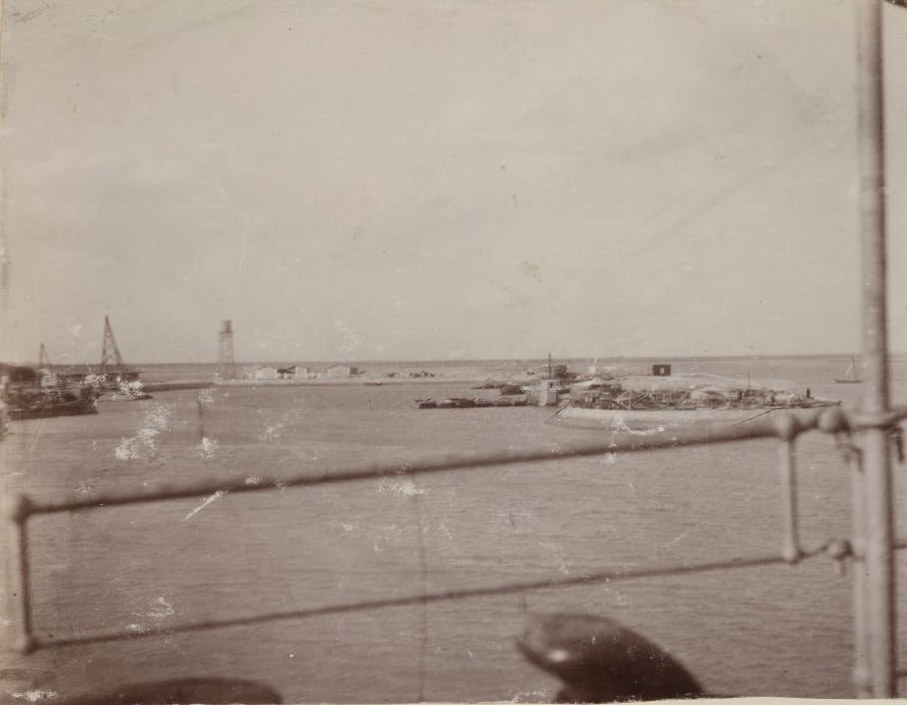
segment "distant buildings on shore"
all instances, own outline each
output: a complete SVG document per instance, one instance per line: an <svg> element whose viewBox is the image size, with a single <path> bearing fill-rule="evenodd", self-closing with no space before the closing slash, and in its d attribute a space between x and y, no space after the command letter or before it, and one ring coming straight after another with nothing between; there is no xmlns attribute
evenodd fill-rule
<svg viewBox="0 0 907 705"><path fill-rule="evenodd" d="M323 370L317 370L310 367L299 365L291 365L284 367L265 365L257 367L252 370L246 370L243 376L248 379L265 380L294 380L315 379L323 377L332 378L352 378L364 374L365 371L353 366L342 364L335 364Z"/></svg>
<svg viewBox="0 0 907 705"><path fill-rule="evenodd" d="M239 378L249 380L304 380L325 377L337 379L353 378L366 372L351 365L340 363L332 365L323 370L317 370L303 365L291 364L286 366L264 365L253 367L237 365L234 360L233 343L234 328L231 320L225 319L221 323L218 335L219 347L217 377L225 380Z"/></svg>

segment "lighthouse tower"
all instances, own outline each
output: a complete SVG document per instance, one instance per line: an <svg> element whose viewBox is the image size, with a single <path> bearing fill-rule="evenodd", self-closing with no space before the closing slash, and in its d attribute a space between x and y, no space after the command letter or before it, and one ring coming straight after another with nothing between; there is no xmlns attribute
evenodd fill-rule
<svg viewBox="0 0 907 705"><path fill-rule="evenodd" d="M219 333L219 342L218 373L222 379L229 379L233 377L234 373L233 329L231 320L222 320Z"/></svg>

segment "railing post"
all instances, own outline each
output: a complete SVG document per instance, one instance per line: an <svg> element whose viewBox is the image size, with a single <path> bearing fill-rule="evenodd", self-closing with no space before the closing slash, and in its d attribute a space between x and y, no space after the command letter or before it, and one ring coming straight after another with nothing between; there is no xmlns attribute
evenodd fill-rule
<svg viewBox="0 0 907 705"><path fill-rule="evenodd" d="M23 494L7 498L3 515L5 551L7 561L5 566L6 590L5 619L6 647L21 653L27 653L33 650L34 644L31 628L31 616L28 556L26 525L29 513L29 501Z"/></svg>
<svg viewBox="0 0 907 705"><path fill-rule="evenodd" d="M883 419L889 407L888 387L885 238L885 185L882 42L882 0L857 0L860 191L863 268L863 338L864 394L860 408L866 421L860 434L866 494L866 545L864 566L867 578L866 593L869 634L872 638L871 661L873 697L888 698L896 696L896 644L895 581L893 544L894 522L891 464L888 427Z"/></svg>
<svg viewBox="0 0 907 705"><path fill-rule="evenodd" d="M866 549L865 534L866 511L865 506L865 479L858 449L853 449L850 454L851 491L852 495L852 535L851 539L853 567L852 586L853 595L854 661L852 681L858 698L872 698L872 679L869 662L870 644L867 631L867 616L865 554Z"/></svg>
<svg viewBox="0 0 907 705"><path fill-rule="evenodd" d="M783 535L782 556L788 562L793 564L799 561L802 556L799 540L796 464L795 455L795 442L799 428L795 418L788 414L779 418L776 425L780 439L779 448L779 459L780 481L783 498L782 514L783 518Z"/></svg>

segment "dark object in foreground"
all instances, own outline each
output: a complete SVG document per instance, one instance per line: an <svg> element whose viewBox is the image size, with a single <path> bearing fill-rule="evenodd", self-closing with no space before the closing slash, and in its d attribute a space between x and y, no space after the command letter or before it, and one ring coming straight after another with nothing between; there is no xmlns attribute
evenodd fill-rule
<svg viewBox="0 0 907 705"><path fill-rule="evenodd" d="M266 685L253 681L223 678L187 678L125 685L115 690L104 693L95 693L61 701L59 705L187 705L191 703L202 703L214 705L222 705L230 703L265 704L281 703L282 699L279 693Z"/></svg>
<svg viewBox="0 0 907 705"><path fill-rule="evenodd" d="M579 614L555 614L532 617L527 629L517 642L518 648L533 664L562 680L565 685L556 697L559 703L595 703L621 701L690 698L704 696L702 687L685 667L664 650L637 633L608 618Z"/></svg>

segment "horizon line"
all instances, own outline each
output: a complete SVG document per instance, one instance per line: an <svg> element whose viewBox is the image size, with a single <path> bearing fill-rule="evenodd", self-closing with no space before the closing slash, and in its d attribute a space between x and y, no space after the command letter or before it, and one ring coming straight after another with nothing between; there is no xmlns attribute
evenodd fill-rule
<svg viewBox="0 0 907 705"><path fill-rule="evenodd" d="M576 356L551 357L551 362L562 361L637 362L661 361L670 362L675 360L690 361L729 360L810 359L819 359L861 357L860 353L840 352L842 353L804 353L784 354L780 353L737 355L728 354L706 355L672 355L596 356L592 355ZM410 359L399 358L393 359L292 359L235 361L229 364L234 367L255 365L342 364L354 365L359 364L434 364L501 363L510 362L545 363L549 357L504 357L500 358L473 358L451 359L436 358ZM220 365L217 360L203 362L183 361L156 362L150 361L124 364L125 368L136 368L144 366L177 365L207 366ZM51 363L51 366L60 366L100 367L100 363L94 362L69 362ZM36 361L4 362L0 364L13 365L37 365ZM907 352L892 352L888 354L889 359L907 357Z"/></svg>

